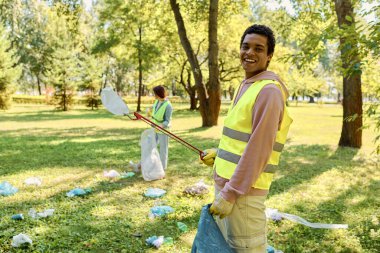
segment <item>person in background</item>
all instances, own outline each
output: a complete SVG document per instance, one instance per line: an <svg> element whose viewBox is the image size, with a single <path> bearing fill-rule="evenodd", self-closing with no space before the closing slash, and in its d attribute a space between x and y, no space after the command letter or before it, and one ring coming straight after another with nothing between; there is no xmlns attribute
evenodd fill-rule
<svg viewBox="0 0 380 253"><path fill-rule="evenodd" d="M170 127L172 114L172 105L168 99L166 89L161 85L153 87L153 91L155 96L155 100L152 109L148 108L148 116L151 116L153 122L166 130ZM164 171L167 167L168 159L168 141L169 139L167 135L163 133L156 129L156 139L158 143L159 147L159 151L160 157Z"/></svg>
<svg viewBox="0 0 380 253"><path fill-rule="evenodd" d="M275 45L275 38L271 29L267 26L255 24L247 28L241 38L240 47L240 57L241 65L245 72L245 78L236 92L224 123L223 132L218 148L205 150L206 156L200 161L209 166L213 166L215 187L215 198L209 210L214 215L217 224L227 242L234 251L240 253L266 253L266 230L265 201L273 178L273 174L278 167L280 154L284 146L289 128L292 121L287 111L286 100L289 94L284 84L276 74L266 70L273 56Z"/></svg>

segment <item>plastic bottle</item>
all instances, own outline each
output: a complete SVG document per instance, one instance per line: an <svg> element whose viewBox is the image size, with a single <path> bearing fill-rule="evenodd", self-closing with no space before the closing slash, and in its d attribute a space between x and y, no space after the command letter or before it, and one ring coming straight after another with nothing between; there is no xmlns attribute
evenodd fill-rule
<svg viewBox="0 0 380 253"><path fill-rule="evenodd" d="M24 219L23 214L14 214L16 215L12 215L11 218L11 219L16 220L23 220Z"/></svg>

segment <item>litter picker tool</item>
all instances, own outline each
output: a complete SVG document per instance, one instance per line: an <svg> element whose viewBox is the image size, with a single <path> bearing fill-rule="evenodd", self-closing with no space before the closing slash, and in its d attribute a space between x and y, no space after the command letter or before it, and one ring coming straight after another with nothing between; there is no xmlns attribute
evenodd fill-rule
<svg viewBox="0 0 380 253"><path fill-rule="evenodd" d="M101 95L101 99L102 103L107 110L113 114L121 116L126 116L132 120L141 120L166 135L178 142L199 155L202 159L205 154L199 149L167 130L156 124L147 118L136 112L131 113L128 108L128 107L124 102L120 96L110 87L105 87L107 88L102 89Z"/></svg>

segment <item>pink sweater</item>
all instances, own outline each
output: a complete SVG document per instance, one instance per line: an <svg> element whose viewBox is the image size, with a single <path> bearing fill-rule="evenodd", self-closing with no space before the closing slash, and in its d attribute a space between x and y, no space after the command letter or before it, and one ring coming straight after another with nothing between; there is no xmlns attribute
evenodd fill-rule
<svg viewBox="0 0 380 253"><path fill-rule="evenodd" d="M253 195L260 196L267 195L268 191L251 187L258 178L267 164L275 142L276 134L280 127L283 115L284 107L284 99L280 89L274 84L267 84L260 92L252 109L252 132L250 138L233 175L230 180L220 177L214 170L214 179L216 187L221 191L222 197L233 204L240 195ZM274 73L269 71L264 71L248 79L243 81L239 88L240 89L234 101L236 103L250 86L253 83L260 80L277 80L281 85L288 97L288 92L285 86L278 76Z"/></svg>

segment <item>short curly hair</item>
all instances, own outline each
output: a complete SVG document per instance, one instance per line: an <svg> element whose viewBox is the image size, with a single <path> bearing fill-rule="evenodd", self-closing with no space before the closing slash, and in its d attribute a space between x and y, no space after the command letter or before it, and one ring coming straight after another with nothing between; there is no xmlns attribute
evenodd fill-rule
<svg viewBox="0 0 380 253"><path fill-rule="evenodd" d="M255 24L247 28L241 38L240 47L241 48L243 42L246 35L249 34L257 34L264 35L266 38L267 36L267 42L268 50L267 55L274 54L275 44L276 43L274 34L272 30L268 27L264 25L261 25Z"/></svg>

